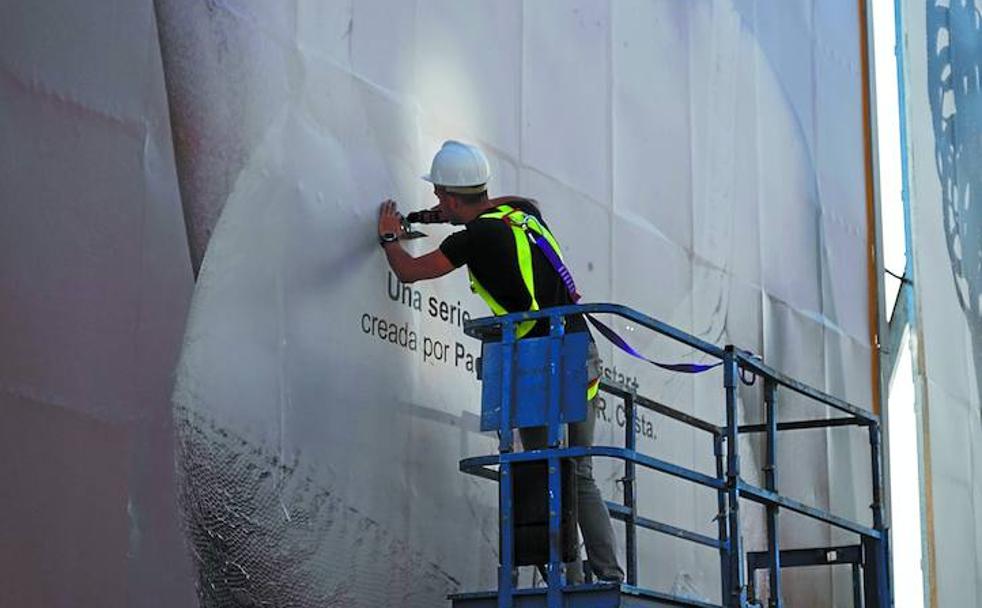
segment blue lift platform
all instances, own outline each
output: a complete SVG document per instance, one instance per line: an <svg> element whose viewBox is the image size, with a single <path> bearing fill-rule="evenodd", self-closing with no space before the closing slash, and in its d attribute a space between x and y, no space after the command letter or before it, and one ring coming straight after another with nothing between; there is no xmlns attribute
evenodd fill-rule
<svg viewBox="0 0 982 608"><path fill-rule="evenodd" d="M465 333L482 341L482 430L499 432L499 453L461 460L460 471L499 482L500 539L498 589L449 595L453 608L617 608L680 607L721 608L716 604L638 587L637 531L641 528L717 549L719 557L721 606L725 608L782 608L781 570L789 567L849 564L853 572L853 604L855 608L892 608L887 539L882 506L880 422L876 415L791 378L765 365L758 357L731 345L721 348L622 305L600 303L568 306L466 321ZM599 389L624 401L625 420L624 446L563 447L563 425L584 420L590 414L586 401L586 334L565 334L564 317L578 314L609 314L672 339L722 363L724 426L719 426L644 397L624 386L602 382ZM778 490L777 445L779 432L842 426L865 427L869 437L872 490L872 528L781 495ZM612 518L625 523L626 581L619 584L588 581L579 585L567 584L561 567L567 538L571 504L563 505L564 483L576 482L564 473L563 461L581 456L604 457L623 461L623 502L606 502ZM638 466L716 490L717 534L713 537L642 517L637 510L636 473ZM709 475L638 452L634 430L638 407L706 432L715 458L715 475ZM519 561L517 551L530 542L517 520L523 516L516 483L521 467L538 462L546 488L547 522L540 538L548 541L548 552L542 547L545 587L519 588L516 584ZM858 535L856 545L783 549L778 534L778 518L782 508ZM739 443L740 435L766 433L764 487L753 486L741 477ZM842 414L829 418L778 422L778 390L789 390ZM766 508L767 547L765 551L746 552L742 543L740 501L751 500ZM741 377L762 378L764 423L739 425L736 390ZM513 428L547 427L548 448L521 452L513 451ZM515 340L515 328L521 321L549 318L550 336ZM768 574L768 597L758 600L753 583L755 571L764 569Z"/></svg>

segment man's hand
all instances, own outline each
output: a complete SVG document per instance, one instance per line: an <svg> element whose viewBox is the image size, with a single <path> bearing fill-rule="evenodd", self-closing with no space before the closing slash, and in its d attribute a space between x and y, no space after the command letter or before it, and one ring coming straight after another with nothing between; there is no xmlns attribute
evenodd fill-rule
<svg viewBox="0 0 982 608"><path fill-rule="evenodd" d="M401 214L397 210L397 205L395 201L388 199L380 204L378 223L378 232L379 236L388 233L394 234L401 238L404 234Z"/></svg>
<svg viewBox="0 0 982 608"><path fill-rule="evenodd" d="M435 278L446 274L454 270L454 266L446 256L438 248L433 251L418 258L413 257L402 247L400 242L393 245L385 244L383 248L389 265L401 282L406 283ZM380 236L387 233L396 234L399 238L404 235L402 217L397 211L395 201L390 199L383 202L380 206L378 224L378 232Z"/></svg>

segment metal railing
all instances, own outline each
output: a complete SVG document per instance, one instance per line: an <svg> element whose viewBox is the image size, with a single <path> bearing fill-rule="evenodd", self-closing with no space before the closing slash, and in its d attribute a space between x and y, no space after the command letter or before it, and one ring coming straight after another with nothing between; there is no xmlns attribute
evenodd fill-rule
<svg viewBox="0 0 982 608"><path fill-rule="evenodd" d="M780 509L786 509L859 535L862 553L864 605L868 608L889 608L891 602L882 501L880 422L876 415L798 381L764 364L760 359L731 345L721 348L625 306L603 303L565 306L466 321L465 333L483 340L500 340L503 347L499 454L462 459L461 471L500 481L501 565L499 574L498 607L513 606L514 541L510 529L511 503L510 467L514 462L548 460L550 501L560 499L560 459L595 455L624 461L623 503L607 502L612 517L626 525L626 586L631 593L649 593L654 598L676 599L656 591L638 589L637 528L652 530L719 550L722 602L725 607L748 607L747 579L741 533L740 504L742 498L762 504L766 510L767 547L764 567L769 571L770 606L783 607L781 592L781 548L777 525ZM515 327L520 322L535 319L549 319L553 362L558 360L566 316L603 313L614 315L702 352L722 363L725 417L722 427L639 395L634 390L602 381L599 389L624 400L625 418L624 446L560 447L559 391L551 391L548 413L548 449L512 452L511 355L516 344ZM779 494L776 456L779 431L864 426L869 436L872 491L872 528ZM717 538L640 516L637 509L637 466L670 475L717 491ZM638 452L634 428L639 406L711 435L716 475L707 474ZM784 388L846 415L834 418L778 422L778 393ZM751 433L766 433L764 487L753 486L742 478L738 436ZM739 424L737 391L741 372L763 379L764 424ZM559 505L550 503L550 559L547 568L547 604L549 608L563 606L559 554ZM558 386L558 364L551 367L553 386Z"/></svg>

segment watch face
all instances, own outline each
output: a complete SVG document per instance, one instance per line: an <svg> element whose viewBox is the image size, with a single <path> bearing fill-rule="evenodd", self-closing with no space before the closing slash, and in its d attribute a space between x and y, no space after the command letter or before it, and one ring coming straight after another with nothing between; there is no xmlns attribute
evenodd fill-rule
<svg viewBox="0 0 982 608"><path fill-rule="evenodd" d="M387 232L380 235L380 240L384 242L391 242L397 240L397 235L392 232Z"/></svg>

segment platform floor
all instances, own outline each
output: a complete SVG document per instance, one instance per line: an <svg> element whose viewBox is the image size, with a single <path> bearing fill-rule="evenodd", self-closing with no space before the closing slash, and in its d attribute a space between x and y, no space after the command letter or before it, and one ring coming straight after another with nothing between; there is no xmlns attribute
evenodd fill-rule
<svg viewBox="0 0 982 608"><path fill-rule="evenodd" d="M672 607L721 608L717 605L696 600L680 598L667 594L625 585L601 584L593 584L564 587L564 608L653 608ZM454 594L449 597L454 608L497 608L497 593L493 591ZM546 588L521 589L515 593L514 608L546 608Z"/></svg>

